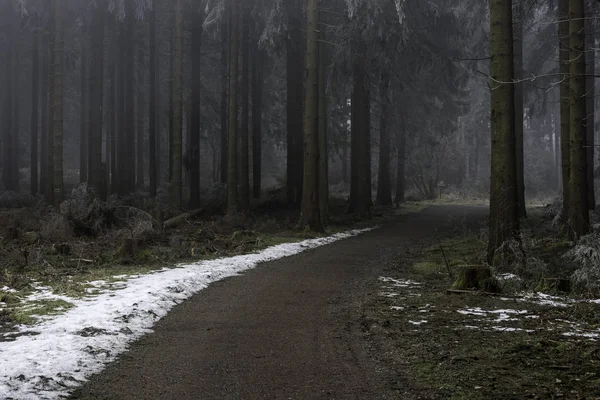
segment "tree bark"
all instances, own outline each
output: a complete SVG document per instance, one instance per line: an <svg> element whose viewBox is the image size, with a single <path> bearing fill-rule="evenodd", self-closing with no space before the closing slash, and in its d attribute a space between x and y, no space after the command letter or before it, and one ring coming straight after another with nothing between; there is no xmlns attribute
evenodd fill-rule
<svg viewBox="0 0 600 400"><path fill-rule="evenodd" d="M149 153L149 175L150 195L156 198L158 182L158 175L160 158L157 152L157 142L158 140L157 129L160 125L160 121L158 109L159 95L157 82L158 78L158 64L156 36L157 21L156 18L156 1L154 1L152 10L149 11L149 72L149 135L148 139Z"/></svg>
<svg viewBox="0 0 600 400"><path fill-rule="evenodd" d="M256 43L253 48L253 54L252 59L253 63L252 70L252 75L253 79L252 86L252 150L253 172L253 197L258 200L261 196L262 178L262 115L263 87L264 83L263 78L263 71L262 54Z"/></svg>
<svg viewBox="0 0 600 400"><path fill-rule="evenodd" d="M563 216L563 223L566 228L568 218L570 202L569 198L570 162L570 101L569 60L569 0L559 0L558 18L560 22L558 27L559 43L559 65L561 77L560 90L560 139L562 180Z"/></svg>
<svg viewBox="0 0 600 400"><path fill-rule="evenodd" d="M137 55L137 64L136 89L137 93L136 98L136 108L135 112L136 120L136 187L139 189L143 189L145 185L145 156L144 152L145 148L144 143L144 139L145 107L143 87L145 86L143 70L144 58L145 52L141 43L138 44Z"/></svg>
<svg viewBox="0 0 600 400"><path fill-rule="evenodd" d="M515 136L516 158L517 190L519 217L526 218L527 214L525 199L524 162L524 147L523 143L524 123L523 113L524 105L524 87L522 82L515 85ZM518 0L515 5L515 20L513 26L514 32L513 36L514 56L514 78L520 81L523 77L523 20L525 16L522 1Z"/></svg>
<svg viewBox="0 0 600 400"><path fill-rule="evenodd" d="M388 206L392 204L390 169L390 153L391 141L390 134L387 127L390 100L389 89L389 76L385 72L381 78L380 99L381 97L381 111L379 131L380 131L380 146L379 159L378 182L378 188L376 202L381 205Z"/></svg>
<svg viewBox="0 0 600 400"><path fill-rule="evenodd" d="M249 187L249 117L250 113L249 80L250 63L249 40L249 26L250 20L249 11L245 5L242 5L242 27L241 58L242 62L241 69L241 108L240 151L240 176L239 205L241 211L247 211L249 208L250 192Z"/></svg>
<svg viewBox="0 0 600 400"><path fill-rule="evenodd" d="M404 126L401 126L401 129L398 129L397 134L397 164L396 187L395 202L397 205L405 202L405 169L406 139L406 135L405 131Z"/></svg>
<svg viewBox="0 0 600 400"><path fill-rule="evenodd" d="M569 196L570 200L568 228L571 239L576 240L589 232L588 193L586 163L586 102L585 95L586 89L585 68L585 57L584 0L570 0L569 7L569 29L570 67L570 177Z"/></svg>
<svg viewBox="0 0 600 400"><path fill-rule="evenodd" d="M106 194L106 190L104 186L105 176L102 166L103 119L104 89L104 34L105 12L105 4L101 1L97 1L97 8L93 13L93 19L91 37L91 44L92 48L90 70L90 103L91 111L90 115L89 146L88 156L89 160L89 183L98 197L105 198Z"/></svg>
<svg viewBox="0 0 600 400"><path fill-rule="evenodd" d="M80 183L88 182L88 167L89 163L88 156L89 145L88 141L89 137L88 132L88 128L92 126L91 121L89 121L90 110L88 103L90 98L88 70L88 42L82 37L81 52L80 89Z"/></svg>
<svg viewBox="0 0 600 400"><path fill-rule="evenodd" d="M588 39L586 39L586 72L587 76L586 81L586 118L585 122L586 130L586 158L587 162L586 169L588 192L587 202L589 210L595 210L596 203L594 185L595 159L595 82L594 76L596 71L595 64L596 60L595 53L596 44L595 9L596 2L587 1L585 13L586 17L585 24L585 31L588 32Z"/></svg>
<svg viewBox="0 0 600 400"><path fill-rule="evenodd" d="M238 131L238 80L240 32L239 28L240 22L240 5L239 0L231 0L230 46L229 67L229 119L228 128L229 132L228 141L228 193L227 197L228 213L230 215L236 214L238 210L238 201L237 160L238 156L237 151L238 144L237 139Z"/></svg>
<svg viewBox="0 0 600 400"><path fill-rule="evenodd" d="M49 75L51 69L49 63L49 46L48 33L44 32L42 36L42 44L41 49L42 53L41 68L41 116L40 159L40 193L46 196L48 195L49 177L48 173L49 165L49 152L48 148L49 126Z"/></svg>
<svg viewBox="0 0 600 400"><path fill-rule="evenodd" d="M55 0L55 29L54 52L55 57L54 61L53 118L53 163L54 167L53 176L53 205L58 206L63 199L64 194L63 171L63 106L64 84L63 68L64 64L64 38L63 13L66 6L63 0Z"/></svg>
<svg viewBox="0 0 600 400"><path fill-rule="evenodd" d="M45 195L48 203L53 204L54 182L54 143L54 131L55 127L54 120L55 109L54 105L55 79L55 60L56 56L55 47L55 32L56 26L55 9L57 0L51 0L49 7L49 12L50 16L49 20L48 39L48 94L47 98L49 115L47 121L48 125L47 150L46 158L47 168L43 169L47 172L47 178L46 191Z"/></svg>
<svg viewBox="0 0 600 400"><path fill-rule="evenodd" d="M303 106L302 102L304 90L303 84L304 80L304 44L301 19L302 7L298 0L288 0L287 5L288 31L287 48L287 173L287 190L288 204L295 207L299 207L302 197L303 169L303 129L302 124Z"/></svg>
<svg viewBox="0 0 600 400"><path fill-rule="evenodd" d="M328 109L327 86L327 73L326 73L329 56L325 42L326 36L324 28L320 28L320 40L318 44L319 51L318 70L319 79L318 96L319 103L318 108L318 132L319 154L319 203L321 222L323 227L327 226L329 219L329 162L328 139Z"/></svg>
<svg viewBox="0 0 600 400"><path fill-rule="evenodd" d="M14 78L13 74L14 70L13 66L14 62L14 21L15 19L13 6L11 1L6 1L5 10L7 22L6 30L8 34L5 47L6 49L5 58L7 62L4 69L5 76L4 103L4 114L3 129L4 133L3 144L3 182L6 190L15 190L14 179L14 173L15 157L13 145L15 141L14 120L14 92L13 88Z"/></svg>
<svg viewBox="0 0 600 400"><path fill-rule="evenodd" d="M39 101L40 91L39 78L40 73L39 50L39 36L40 34L37 25L32 32L32 91L31 118L30 153L31 160L30 165L30 191L32 195L36 195L38 192L38 147L39 125ZM39 18L36 13L35 17L36 21Z"/></svg>
<svg viewBox="0 0 600 400"><path fill-rule="evenodd" d="M306 90L304 118L304 164L301 214L299 224L302 229L308 227L314 231L319 232L323 230L320 212L319 189L319 140L318 136L319 120L319 46L318 37L319 23L318 0L307 0L307 6L306 65Z"/></svg>
<svg viewBox="0 0 600 400"><path fill-rule="evenodd" d="M125 126L125 143L126 147L125 152L126 156L125 160L125 188L124 193L128 194L135 191L136 150L135 145L135 45L135 0L126 0L125 39L125 89Z"/></svg>
<svg viewBox="0 0 600 400"><path fill-rule="evenodd" d="M183 0L176 0L175 5L175 30L173 66L173 136L171 152L172 164L172 178L171 182L172 198L172 204L175 209L182 209L182 148L183 126L183 48L184 44L183 27L184 22L183 17Z"/></svg>
<svg viewBox="0 0 600 400"><path fill-rule="evenodd" d="M371 205L370 194L370 188L367 188L369 180L370 170L369 157L367 153L370 153L370 136L369 138L370 122L369 114L370 106L370 95L368 78L366 72L366 58L362 54L361 47L355 57L353 69L353 79L351 137L351 179L350 204L348 212L353 213L360 218L366 218L370 217L370 209Z"/></svg>
<svg viewBox="0 0 600 400"><path fill-rule="evenodd" d="M489 232L488 261L492 265L496 251L507 241L518 238L519 225L518 208L515 132L515 107L514 84L499 84L495 82L512 82L514 77L514 66L512 16L512 0L491 0L490 5L491 39L491 52L492 56L491 69L492 80L490 84L492 88L491 101L491 126L492 130L491 159L490 209Z"/></svg>
<svg viewBox="0 0 600 400"><path fill-rule="evenodd" d="M190 169L190 208L194 209L198 207L200 203L200 147L201 125L201 112L200 108L201 104L201 48L203 15L199 11L193 10L194 14L192 32L192 53L191 57L192 65L192 82L191 105L191 127L190 160L191 164Z"/></svg>
<svg viewBox="0 0 600 400"><path fill-rule="evenodd" d="M227 55L229 46L229 39L230 33L229 24L231 16L227 14L228 9L227 4L231 5L231 2L226 2L226 13L221 24L221 108L220 145L220 182L226 185L228 177L228 128L227 124L228 120L228 84L229 80L228 67L228 59Z"/></svg>

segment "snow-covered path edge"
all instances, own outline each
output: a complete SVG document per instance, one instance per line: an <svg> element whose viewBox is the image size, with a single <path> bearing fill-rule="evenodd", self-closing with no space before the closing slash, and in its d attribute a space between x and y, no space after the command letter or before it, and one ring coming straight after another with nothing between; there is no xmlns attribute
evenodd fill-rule
<svg viewBox="0 0 600 400"><path fill-rule="evenodd" d="M99 372L110 362L127 349L132 342L151 332L154 324L174 307L212 283L256 267L259 263L276 260L364 233L375 228L368 228L337 234L327 237L273 246L257 253L200 262L163 270L129 280L125 288L104 293L90 299L72 300L74 307L65 313L31 328L23 328L21 332L33 334L18 337L14 342L0 342L0 399L55 399L65 397L92 375Z"/></svg>

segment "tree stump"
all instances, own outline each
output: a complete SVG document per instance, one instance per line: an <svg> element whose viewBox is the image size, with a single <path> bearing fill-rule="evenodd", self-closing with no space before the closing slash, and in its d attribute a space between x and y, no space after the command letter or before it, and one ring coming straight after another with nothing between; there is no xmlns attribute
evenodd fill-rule
<svg viewBox="0 0 600 400"><path fill-rule="evenodd" d="M117 251L117 255L121 260L121 262L125 262L132 261L135 256L136 244L136 240L133 238L124 238L121 245Z"/></svg>
<svg viewBox="0 0 600 400"><path fill-rule="evenodd" d="M488 267L481 265L471 265L469 266L461 266L458 270L458 276L452 288L456 290L479 290L493 293L500 292L497 280L493 276L490 269Z"/></svg>
<svg viewBox="0 0 600 400"><path fill-rule="evenodd" d="M536 288L536 291L544 293L554 293L558 292L569 293L571 292L571 282L569 279L553 278L542 278L542 279Z"/></svg>

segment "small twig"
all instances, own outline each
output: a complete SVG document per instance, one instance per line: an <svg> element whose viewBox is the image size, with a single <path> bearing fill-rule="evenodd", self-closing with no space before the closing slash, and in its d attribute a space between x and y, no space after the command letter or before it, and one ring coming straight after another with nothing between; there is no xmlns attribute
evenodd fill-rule
<svg viewBox="0 0 600 400"><path fill-rule="evenodd" d="M438 238L439 247L440 247L447 270L450 278L452 279L454 278L451 270L450 265L446 256L441 240Z"/></svg>

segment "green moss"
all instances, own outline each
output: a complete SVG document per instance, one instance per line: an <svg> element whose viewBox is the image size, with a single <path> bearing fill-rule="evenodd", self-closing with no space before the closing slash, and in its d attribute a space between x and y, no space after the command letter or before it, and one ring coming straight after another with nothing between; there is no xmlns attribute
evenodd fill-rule
<svg viewBox="0 0 600 400"><path fill-rule="evenodd" d="M413 270L417 273L424 275L433 275L438 273L442 271L442 267L439 263L431 261L421 261L413 264Z"/></svg>
<svg viewBox="0 0 600 400"><path fill-rule="evenodd" d="M140 261L142 262L150 260L152 257L152 255L150 251L146 249L142 249L144 250L138 250L135 255L136 261Z"/></svg>
<svg viewBox="0 0 600 400"><path fill-rule="evenodd" d="M20 303L21 300L19 296L14 293L4 292L0 292L0 302L4 302L8 305L12 305Z"/></svg>

